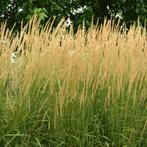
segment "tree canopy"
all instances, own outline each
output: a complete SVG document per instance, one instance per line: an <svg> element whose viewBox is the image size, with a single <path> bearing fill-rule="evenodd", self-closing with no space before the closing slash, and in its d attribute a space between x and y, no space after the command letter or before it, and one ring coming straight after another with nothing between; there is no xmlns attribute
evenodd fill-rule
<svg viewBox="0 0 147 147"><path fill-rule="evenodd" d="M7 20L8 26L12 27L15 23L18 27L23 19L24 24L25 23L36 13L41 20L43 24L44 23L49 19L55 17L56 17L55 21L56 25L60 20L60 19L64 17L65 19L70 18L70 19L74 24L76 28L79 24L82 24L83 20L85 21L85 25L88 26L91 24L92 17L94 18L94 22L96 22L98 18L100 23L104 21L104 18L111 19L121 19L121 21L126 23L127 27L128 27L139 19L142 24L144 23L144 22L147 18L147 1L145 0L130 0L132 1L124 0L71 0L20 0L1 0L0 5L0 20L1 22Z"/></svg>

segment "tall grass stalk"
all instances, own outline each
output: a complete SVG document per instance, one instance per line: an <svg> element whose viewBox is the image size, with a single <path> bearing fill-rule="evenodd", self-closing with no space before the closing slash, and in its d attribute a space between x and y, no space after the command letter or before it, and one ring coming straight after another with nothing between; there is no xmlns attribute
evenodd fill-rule
<svg viewBox="0 0 147 147"><path fill-rule="evenodd" d="M44 28L40 29L40 22L36 19L32 19L27 25L22 28L19 34L13 35L12 30L8 30L5 24L1 24L0 29L0 146L5 146L9 147L18 146L45 146L56 147L63 146L88 147L92 146L103 147L147 147L147 37L146 31L139 27L132 26L127 34L121 33L117 27L113 26L111 21L105 22L101 28L93 26L86 31L80 27L75 35L72 30L67 33L64 20L56 28L52 28L52 23L48 22ZM16 63L12 64L10 60L11 53L17 49L17 53Z"/></svg>

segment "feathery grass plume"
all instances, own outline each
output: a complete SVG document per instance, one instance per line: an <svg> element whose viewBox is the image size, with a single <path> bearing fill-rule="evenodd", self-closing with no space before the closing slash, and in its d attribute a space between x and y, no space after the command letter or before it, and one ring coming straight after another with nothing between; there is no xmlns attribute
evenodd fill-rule
<svg viewBox="0 0 147 147"><path fill-rule="evenodd" d="M1 24L0 29L0 51L1 49L0 59L0 146L74 146L78 147L93 146L116 146L143 147L147 146L147 79L147 52L146 31L137 26L132 26L127 34L120 32L118 27L115 27L111 21L105 21L103 25L99 28L93 25L86 31L80 27L75 35L72 28L69 32L66 29L64 20L61 21L56 28L52 27L53 22L48 22L44 28L40 29L40 22L37 18L33 18L26 26L22 27L20 32L14 36L12 30L8 30L5 24ZM16 64L10 63L11 53L16 52Z"/></svg>

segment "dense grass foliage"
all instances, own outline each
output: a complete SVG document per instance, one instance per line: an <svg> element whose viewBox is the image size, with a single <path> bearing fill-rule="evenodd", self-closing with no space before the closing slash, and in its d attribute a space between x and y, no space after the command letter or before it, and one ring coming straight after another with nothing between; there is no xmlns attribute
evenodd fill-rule
<svg viewBox="0 0 147 147"><path fill-rule="evenodd" d="M27 147L34 147L38 146L43 147L100 147L147 147L147 42L146 31L139 27L132 26L127 33L120 33L118 28L113 26L111 22L105 22L103 26L98 29L92 25L86 33L84 29L79 29L77 33L73 35L72 29L67 33L63 20L55 29L52 29L52 23L49 22L44 29L40 29L38 20L32 19L24 28L22 28L20 34L14 36L11 31L7 30L3 23L0 27L0 146L12 147L16 146ZM15 63L11 63L10 57L12 52L17 49L17 57Z"/></svg>

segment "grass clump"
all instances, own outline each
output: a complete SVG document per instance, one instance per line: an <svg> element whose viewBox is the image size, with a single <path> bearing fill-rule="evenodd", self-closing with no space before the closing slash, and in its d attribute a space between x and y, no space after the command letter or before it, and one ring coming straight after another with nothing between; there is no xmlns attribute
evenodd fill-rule
<svg viewBox="0 0 147 147"><path fill-rule="evenodd" d="M53 147L61 146L90 147L88 146L111 147L147 147L147 61L147 51L146 32L139 27L132 26L126 35L120 32L118 28L113 26L111 22L105 22L103 26L98 29L93 26L87 31L79 28L76 34L73 35L72 29L67 33L63 20L55 29L52 29L52 25L49 21L44 29L40 29L38 20L32 19L26 26L22 28L20 34L15 36L2 24L0 28L0 47L1 51L0 60L0 146L5 146L9 147L16 146L49 146ZM17 55L16 62L12 64L10 60L11 53L17 49Z"/></svg>

